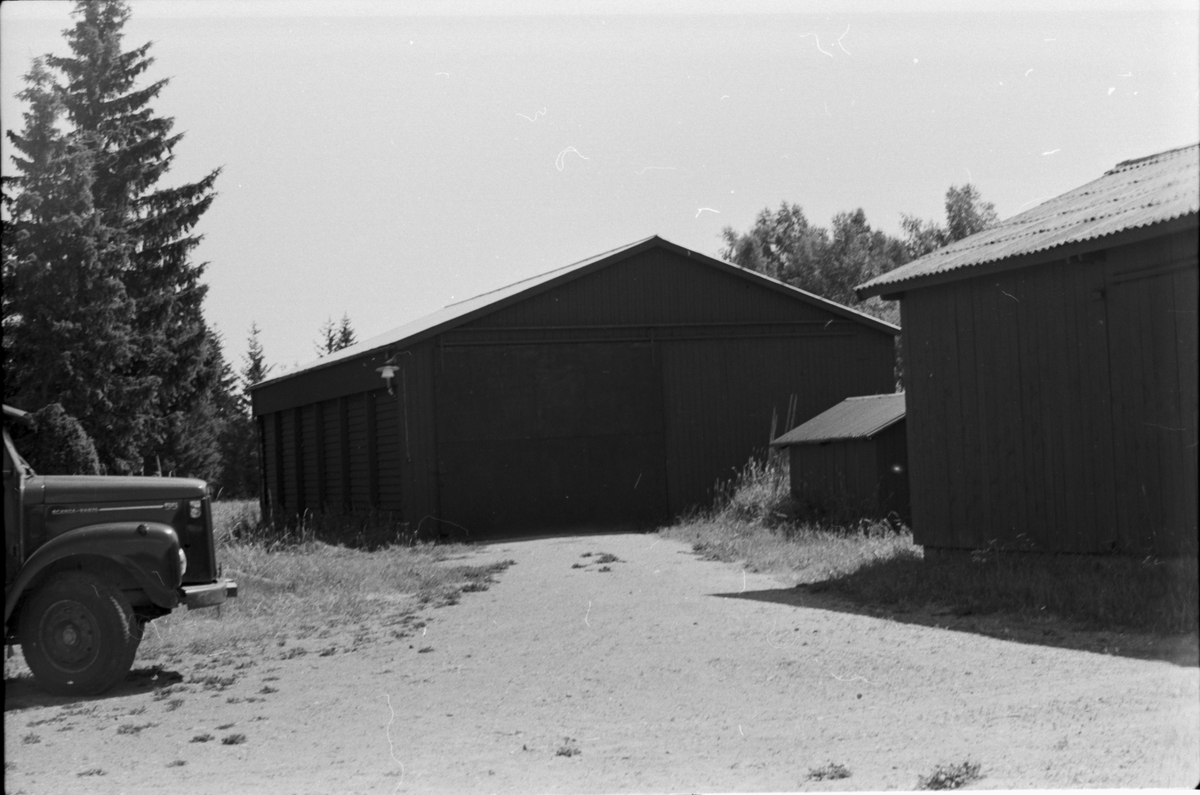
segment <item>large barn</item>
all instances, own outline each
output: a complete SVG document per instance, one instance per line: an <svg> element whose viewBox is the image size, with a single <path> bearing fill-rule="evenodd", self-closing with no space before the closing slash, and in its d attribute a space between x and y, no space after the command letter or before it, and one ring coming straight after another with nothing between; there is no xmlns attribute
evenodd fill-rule
<svg viewBox="0 0 1200 795"><path fill-rule="evenodd" d="M900 299L905 338L906 398L913 538L930 552L993 547L1082 553L1195 554L1197 539L1197 214L1200 203L1199 145L1122 162L1096 180L858 287L858 295Z"/></svg>
<svg viewBox="0 0 1200 795"><path fill-rule="evenodd" d="M256 386L252 404L262 443L264 507L279 516L314 510L387 510L419 534L463 533L471 537L654 525L708 501L716 481L729 477L769 444L774 422L791 410L805 418L850 395L893 390L895 327L835 303L653 237L464 301Z"/></svg>

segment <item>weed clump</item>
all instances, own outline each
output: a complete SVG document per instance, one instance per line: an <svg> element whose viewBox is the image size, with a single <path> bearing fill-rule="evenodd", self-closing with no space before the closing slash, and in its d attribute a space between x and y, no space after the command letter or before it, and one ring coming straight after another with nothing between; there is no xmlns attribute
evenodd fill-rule
<svg viewBox="0 0 1200 795"><path fill-rule="evenodd" d="M955 765L943 764L938 766L927 776L918 776L917 790L938 790L957 789L982 778L980 764L968 760Z"/></svg>
<svg viewBox="0 0 1200 795"><path fill-rule="evenodd" d="M581 754L582 752L574 738L569 737L565 737L563 743L555 752L555 756L564 756L569 758Z"/></svg>
<svg viewBox="0 0 1200 795"><path fill-rule="evenodd" d="M843 779L847 778L851 776L851 771L845 766L839 763L831 762L819 768L811 768L808 773L807 780L814 781L819 781Z"/></svg>

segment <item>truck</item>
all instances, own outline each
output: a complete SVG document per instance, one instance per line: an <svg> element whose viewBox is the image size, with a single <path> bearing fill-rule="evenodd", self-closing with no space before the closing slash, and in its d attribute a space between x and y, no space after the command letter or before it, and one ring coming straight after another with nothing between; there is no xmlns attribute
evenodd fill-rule
<svg viewBox="0 0 1200 795"><path fill-rule="evenodd" d="M109 689L129 674L146 624L181 607L192 609L214 607L237 595L237 583L223 577L216 554L211 501L205 481L192 478L82 475L37 475L16 449L10 431L11 423L33 424L28 413L4 404L3 451L4 523L6 551L4 638L8 650L18 644L37 683L54 694L70 696L96 695Z"/></svg>

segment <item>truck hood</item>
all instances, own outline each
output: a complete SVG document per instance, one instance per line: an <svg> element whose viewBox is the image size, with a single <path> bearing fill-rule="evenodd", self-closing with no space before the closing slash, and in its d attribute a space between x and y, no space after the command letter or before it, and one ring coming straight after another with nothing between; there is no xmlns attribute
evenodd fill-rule
<svg viewBox="0 0 1200 795"><path fill-rule="evenodd" d="M206 485L203 480L184 478L101 476L35 476L26 481L25 494L28 502L54 504L133 502L142 503L163 500L201 499L205 496Z"/></svg>

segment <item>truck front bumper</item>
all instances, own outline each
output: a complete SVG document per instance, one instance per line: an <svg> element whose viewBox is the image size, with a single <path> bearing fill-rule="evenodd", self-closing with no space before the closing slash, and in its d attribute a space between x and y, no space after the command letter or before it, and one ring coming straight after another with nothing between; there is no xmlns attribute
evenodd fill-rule
<svg viewBox="0 0 1200 795"><path fill-rule="evenodd" d="M188 609L192 609L215 606L224 602L229 598L237 598L237 583L227 580L220 580L210 584L182 586L183 602Z"/></svg>

